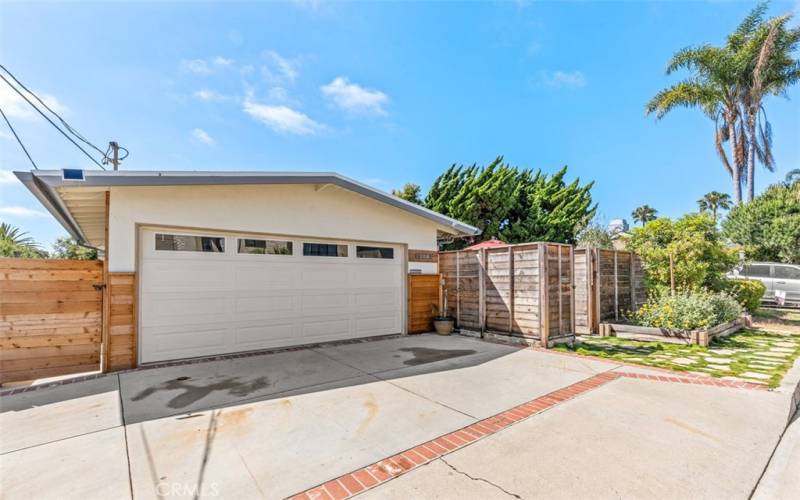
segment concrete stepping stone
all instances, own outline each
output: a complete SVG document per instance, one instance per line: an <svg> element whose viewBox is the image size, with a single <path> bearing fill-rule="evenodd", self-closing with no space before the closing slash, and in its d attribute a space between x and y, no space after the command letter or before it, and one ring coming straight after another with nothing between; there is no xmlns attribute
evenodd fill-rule
<svg viewBox="0 0 800 500"><path fill-rule="evenodd" d="M754 372L744 372L739 375L739 377L756 379L759 380L768 380L772 377L770 375Z"/></svg>
<svg viewBox="0 0 800 500"><path fill-rule="evenodd" d="M794 349L784 348L780 347L770 348L769 352L775 352L791 354L796 350Z"/></svg>
<svg viewBox="0 0 800 500"><path fill-rule="evenodd" d="M732 360L729 358L706 357L705 357L705 361L709 363L718 364L729 364Z"/></svg>
<svg viewBox="0 0 800 500"><path fill-rule="evenodd" d="M780 342L776 342L773 346L780 347L797 348L798 344L797 344L793 342L788 342L782 341Z"/></svg>
<svg viewBox="0 0 800 500"><path fill-rule="evenodd" d="M706 366L708 367L707 368L713 369L715 371L730 371L730 366L728 365L720 365L710 364Z"/></svg>
<svg viewBox="0 0 800 500"><path fill-rule="evenodd" d="M774 358L787 358L789 353L768 351L769 352L761 352L757 353L757 355L762 356L766 356Z"/></svg>
<svg viewBox="0 0 800 500"><path fill-rule="evenodd" d="M718 355L725 356L734 354L738 351L736 351L729 349L711 349L710 352L714 355Z"/></svg>
<svg viewBox="0 0 800 500"><path fill-rule="evenodd" d="M677 358L674 358L669 361L671 362L680 365L684 366L688 366L696 363L698 361L695 359L681 357Z"/></svg>

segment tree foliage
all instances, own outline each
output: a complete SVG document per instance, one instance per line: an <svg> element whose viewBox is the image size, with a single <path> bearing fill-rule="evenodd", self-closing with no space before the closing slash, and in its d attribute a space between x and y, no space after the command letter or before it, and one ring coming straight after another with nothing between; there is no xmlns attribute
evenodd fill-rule
<svg viewBox="0 0 800 500"><path fill-rule="evenodd" d="M614 249L613 245L612 236L607 229L597 223L591 223L579 233L577 240L577 245L581 247L588 247L608 249Z"/></svg>
<svg viewBox="0 0 800 500"><path fill-rule="evenodd" d="M718 210L729 210L731 207L731 198L729 194L713 191L706 194L702 198L697 201L700 211L711 211L713 217L715 221L717 220Z"/></svg>
<svg viewBox="0 0 800 500"><path fill-rule="evenodd" d="M97 260L98 255L96 250L78 245L76 241L70 237L62 237L57 239L53 246L52 258L78 260Z"/></svg>
<svg viewBox="0 0 800 500"><path fill-rule="evenodd" d="M538 171L517 168L503 162L503 158L499 157L484 168L475 164L466 167L453 165L435 180L425 200L425 207L480 228L482 232L477 241L487 240L495 237L510 243L518 243L541 240L557 242L574 243L580 231L597 212L590 193L593 181L581 186L579 178L568 184L564 180L567 170L566 166L550 176ZM463 241L451 245L455 248L463 247Z"/></svg>
<svg viewBox="0 0 800 500"><path fill-rule="evenodd" d="M419 185L412 183L406 183L401 190L392 190L391 194L404 200L420 205L423 203L420 195L421 189Z"/></svg>
<svg viewBox="0 0 800 500"><path fill-rule="evenodd" d="M790 185L782 184L773 185L748 204L735 207L722 224L725 235L733 242L743 246L749 259L793 263L800 263L800 181Z"/></svg>
<svg viewBox="0 0 800 500"><path fill-rule="evenodd" d="M706 213L686 215L674 221L668 218L659 218L641 227L633 228L627 247L641 256L646 267L647 283L649 288L661 289L670 287L670 257L672 257L676 289L689 290L704 288L718 288L722 276L736 264L736 255L725 250L720 233L710 214Z"/></svg>
<svg viewBox="0 0 800 500"><path fill-rule="evenodd" d="M19 228L4 222L0 224L0 257L25 258L44 258L48 255L33 238Z"/></svg>
<svg viewBox="0 0 800 500"><path fill-rule="evenodd" d="M634 222L641 222L642 225L645 225L645 223L656 219L658 211L646 204L636 208L631 214Z"/></svg>
<svg viewBox="0 0 800 500"><path fill-rule="evenodd" d="M654 114L659 120L677 107L698 108L715 123L714 146L723 166L732 179L734 200L737 205L742 201L742 185L747 186L747 201L752 200L754 188L754 167L756 159L769 170L775 168L772 153L772 130L766 116L763 100L766 95L785 95L785 90L800 79L800 62L793 57L800 42L800 27L789 28L790 14L765 20L767 3L763 2L756 6L728 37L722 47L706 45L685 48L675 53L667 68L667 75L679 70L687 70L689 77L657 93L645 106L646 114Z"/></svg>

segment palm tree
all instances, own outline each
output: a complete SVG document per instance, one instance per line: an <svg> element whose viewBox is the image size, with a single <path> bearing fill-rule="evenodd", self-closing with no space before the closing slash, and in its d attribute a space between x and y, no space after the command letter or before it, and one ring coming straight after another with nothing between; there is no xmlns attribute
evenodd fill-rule
<svg viewBox="0 0 800 500"><path fill-rule="evenodd" d="M792 18L791 14L782 15L763 22L764 11L757 11L754 25L747 35L740 51L740 60L744 62L746 70L743 76L743 85L748 90L740 95L741 105L744 113L748 146L746 171L747 201L752 201L754 194L754 179L756 158L768 171L774 171L775 165L772 153L772 132L770 123L767 119L763 101L768 94L786 96L786 89L800 80L800 61L791 57L800 46L800 27L787 28L787 24Z"/></svg>
<svg viewBox="0 0 800 500"><path fill-rule="evenodd" d="M785 177L785 182L787 185L791 185L796 182L800 182L800 168L796 169L795 169L788 171Z"/></svg>
<svg viewBox="0 0 800 500"><path fill-rule="evenodd" d="M717 213L719 209L726 210L731 209L731 198L729 194L713 191L708 193L697 201L700 211L711 210L715 222L717 220Z"/></svg>
<svg viewBox="0 0 800 500"><path fill-rule="evenodd" d="M690 70L691 74L689 78L657 93L646 105L646 114L655 114L658 120L677 107L700 108L715 124L715 149L725 169L732 178L734 198L737 204L741 201L741 180L745 159L745 140L739 105L741 88L738 84L739 78L733 54L725 48L705 46L684 49L674 54L667 68L668 75L680 69ZM725 141L729 144L730 158L724 147Z"/></svg>
<svg viewBox="0 0 800 500"><path fill-rule="evenodd" d="M0 256L5 257L42 257L46 255L35 240L19 228L4 222L0 223Z"/></svg>
<svg viewBox="0 0 800 500"><path fill-rule="evenodd" d="M657 210L646 204L636 208L632 213L632 217L635 222L641 222L643 227L647 221L651 221L656 219Z"/></svg>

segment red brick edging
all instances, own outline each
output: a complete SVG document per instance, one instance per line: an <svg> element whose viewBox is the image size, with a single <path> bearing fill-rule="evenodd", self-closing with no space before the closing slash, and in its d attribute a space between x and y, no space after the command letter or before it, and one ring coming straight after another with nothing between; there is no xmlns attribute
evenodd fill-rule
<svg viewBox="0 0 800 500"><path fill-rule="evenodd" d="M767 386L759 384L743 381L725 380L708 377L698 376L689 376L690 374L683 374L679 376L671 375L663 375L647 374L632 372L614 372L620 377L631 378L664 382L671 382L687 384L744 389L769 390Z"/></svg>
<svg viewBox="0 0 800 500"><path fill-rule="evenodd" d="M466 446L485 437L496 433L520 421L618 378L622 374L610 372L604 372L477 422L465 427L418 445L412 448L294 495L291 499L314 500L345 499L372 488Z"/></svg>

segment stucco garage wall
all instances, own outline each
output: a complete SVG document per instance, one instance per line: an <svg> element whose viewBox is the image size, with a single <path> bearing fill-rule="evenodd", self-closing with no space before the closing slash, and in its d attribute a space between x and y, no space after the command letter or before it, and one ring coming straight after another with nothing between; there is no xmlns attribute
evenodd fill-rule
<svg viewBox="0 0 800 500"><path fill-rule="evenodd" d="M442 226L420 217L335 186L328 186L318 190L314 185L265 185L217 186L140 187L111 187L109 226L109 268L111 272L128 272L136 270L136 224L176 226L194 228L252 232L305 237L321 237L406 244L413 249L436 250L436 233Z"/></svg>

